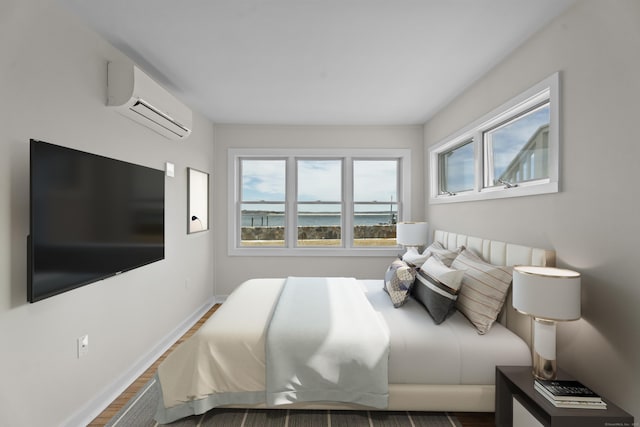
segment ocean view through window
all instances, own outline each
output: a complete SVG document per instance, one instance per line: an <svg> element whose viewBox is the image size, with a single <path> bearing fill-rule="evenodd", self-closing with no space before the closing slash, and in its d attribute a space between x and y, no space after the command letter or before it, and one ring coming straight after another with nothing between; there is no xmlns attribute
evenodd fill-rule
<svg viewBox="0 0 640 427"><path fill-rule="evenodd" d="M278 212L261 210L242 210L242 227L272 226L285 227L285 219L284 212ZM308 212L298 214L298 225L314 227L321 226L340 226L340 214L328 212ZM391 213L387 211L385 212L367 212L354 214L354 225L378 225L395 223L397 215L395 211Z"/></svg>
<svg viewBox="0 0 640 427"><path fill-rule="evenodd" d="M272 249L268 254L290 253L294 254L325 253L329 250L351 253L355 251L397 248L395 225L403 213L403 192L411 187L404 182L408 177L407 150L384 150L347 150L358 155L336 155L336 149L328 157L323 150L313 150L313 154L301 152L290 153L285 150L274 150L270 157L265 149L253 156L246 150L232 158L237 191L234 202L233 249L241 254Z"/></svg>
<svg viewBox="0 0 640 427"><path fill-rule="evenodd" d="M344 207L342 202L343 184L343 159L296 159L296 221L297 237L296 246L342 246L342 228ZM304 218L309 218L317 213L323 213L325 217L329 214L337 217L337 224L327 225L303 225Z"/></svg>
<svg viewBox="0 0 640 427"><path fill-rule="evenodd" d="M358 159L353 161L353 188L354 246L367 246L374 240L378 246L397 246L395 231L395 226L398 216L398 195L399 182L398 177L399 161L395 159Z"/></svg>

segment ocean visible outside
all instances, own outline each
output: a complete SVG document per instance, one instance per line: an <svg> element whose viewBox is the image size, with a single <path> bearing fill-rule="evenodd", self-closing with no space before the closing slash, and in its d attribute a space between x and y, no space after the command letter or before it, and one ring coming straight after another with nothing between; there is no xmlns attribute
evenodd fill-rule
<svg viewBox="0 0 640 427"><path fill-rule="evenodd" d="M284 215L279 213L249 212L242 212L242 227L280 226L284 226ZM300 213L298 216L298 226L339 226L341 222L341 216L337 213ZM354 217L354 225L383 225L394 224L396 220L396 213L384 212L386 213L375 212L377 213L356 214Z"/></svg>

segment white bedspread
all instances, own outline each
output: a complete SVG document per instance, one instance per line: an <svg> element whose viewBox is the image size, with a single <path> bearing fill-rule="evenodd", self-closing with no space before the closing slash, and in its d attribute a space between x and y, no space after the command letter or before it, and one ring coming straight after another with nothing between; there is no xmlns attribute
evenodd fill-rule
<svg viewBox="0 0 640 427"><path fill-rule="evenodd" d="M190 415L203 413L212 408L225 405L252 405L266 403L266 344L267 328L285 280L280 279L252 279L240 285L195 335L176 348L159 367L156 379L162 396L155 417L159 423L167 423ZM417 301L411 300L401 308L395 309L382 289L382 280L357 281L363 288L374 310L382 315L389 330L390 348L388 371L388 384L494 384L495 365L527 365L531 362L529 348L521 339L500 324L495 324L487 335L478 335L463 315L456 313L440 325L435 325L424 308ZM345 307L347 314L352 307Z"/></svg>
<svg viewBox="0 0 640 427"><path fill-rule="evenodd" d="M383 316L389 328L391 337L389 367L389 384L467 385L495 384L495 365L531 365L531 351L525 342L497 321L486 335L480 335L465 317L460 312L456 312L440 325L436 325L423 306L413 298L400 308L394 308L387 294L382 290L382 280L362 280L358 282L366 289L366 295L375 310Z"/></svg>
<svg viewBox="0 0 640 427"><path fill-rule="evenodd" d="M269 326L266 345L267 405L272 406L296 402L332 401L353 403L379 408L387 408L388 396L388 377L389 333L385 322L373 309L366 297L360 284L353 278L338 278L290 277L286 281Z"/></svg>

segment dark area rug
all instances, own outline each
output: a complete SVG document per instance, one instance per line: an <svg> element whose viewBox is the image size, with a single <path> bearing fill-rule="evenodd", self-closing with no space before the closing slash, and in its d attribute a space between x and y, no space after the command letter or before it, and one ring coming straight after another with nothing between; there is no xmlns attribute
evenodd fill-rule
<svg viewBox="0 0 640 427"><path fill-rule="evenodd" d="M271 409L267 410L251 409L232 409L220 408L211 410L205 414L188 417L168 425L178 427L343 427L461 427L460 423L455 416L443 412L381 411L299 410ZM158 391L153 385L155 380L152 380L144 387L106 424L110 427L153 427L158 425L153 418L159 397Z"/></svg>

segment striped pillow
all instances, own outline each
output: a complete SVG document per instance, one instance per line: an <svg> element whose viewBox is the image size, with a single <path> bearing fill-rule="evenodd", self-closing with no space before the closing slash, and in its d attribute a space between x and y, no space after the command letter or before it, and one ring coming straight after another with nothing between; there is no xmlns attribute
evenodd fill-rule
<svg viewBox="0 0 640 427"><path fill-rule="evenodd" d="M412 293L413 297L424 305L436 324L442 323L455 309L455 303L464 273L447 267L444 263L435 257L429 257L418 272Z"/></svg>
<svg viewBox="0 0 640 427"><path fill-rule="evenodd" d="M461 289L456 304L457 309L466 316L481 334L487 333L499 314L505 301L512 279L512 267L498 266L487 263L470 250L464 249L452 264L453 268L465 271Z"/></svg>

